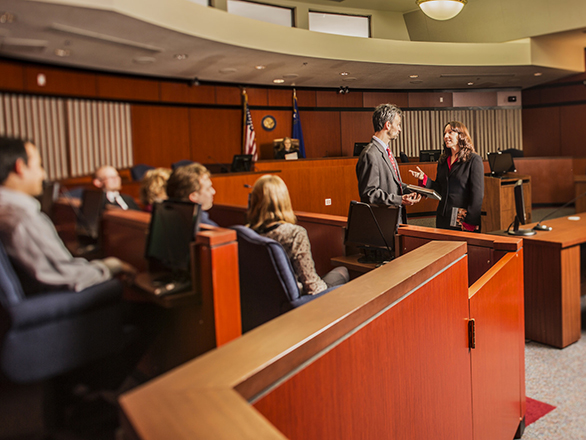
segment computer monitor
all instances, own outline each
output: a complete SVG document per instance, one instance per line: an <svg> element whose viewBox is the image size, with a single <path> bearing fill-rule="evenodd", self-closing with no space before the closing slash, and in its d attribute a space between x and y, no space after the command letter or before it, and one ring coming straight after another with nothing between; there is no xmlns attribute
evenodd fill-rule
<svg viewBox="0 0 586 440"><path fill-rule="evenodd" d="M400 207L393 206L373 205L361 202L351 201L350 204L344 245L350 245L359 247L363 255L358 262L374 263L379 264L391 260L394 256L394 246L395 236L400 218Z"/></svg>
<svg viewBox="0 0 586 440"><path fill-rule="evenodd" d="M509 226L508 234L512 235L527 236L536 234L535 230L525 229L519 229L519 225L526 225L526 214L523 190L523 182L521 179L516 182L514 189L515 207L515 212L514 227L512 231L511 231Z"/></svg>
<svg viewBox="0 0 586 440"><path fill-rule="evenodd" d="M508 153L497 152L495 153L488 153L488 160L491 171L491 175L495 177L499 177L507 173L516 171L512 155Z"/></svg>
<svg viewBox="0 0 586 440"><path fill-rule="evenodd" d="M41 205L41 211L51 218L54 201L59 197L60 186L59 182L49 181L43 181L43 190L42 194L37 197Z"/></svg>
<svg viewBox="0 0 586 440"><path fill-rule="evenodd" d="M354 144L353 156L357 157L358 155L359 157L362 151L369 143L367 142L358 142Z"/></svg>
<svg viewBox="0 0 586 440"><path fill-rule="evenodd" d="M99 190L85 189L82 194L80 208L76 226L76 232L78 236L78 239L83 239L95 242L98 240L100 227L100 222L106 200L106 196L103 190ZM83 244L90 244L88 243L80 243Z"/></svg>
<svg viewBox="0 0 586 440"><path fill-rule="evenodd" d="M233 160L231 166L231 172L246 172L251 170L252 165L252 161L253 155L249 154L238 154L233 156Z"/></svg>
<svg viewBox="0 0 586 440"><path fill-rule="evenodd" d="M194 240L199 224L201 205L184 201L166 201L154 204L145 250L145 256L149 263L149 272L167 272L178 278L189 278L190 258L190 244Z"/></svg>
<svg viewBox="0 0 586 440"><path fill-rule="evenodd" d="M422 162L437 162L442 152L442 150L420 150L419 155L419 161Z"/></svg>

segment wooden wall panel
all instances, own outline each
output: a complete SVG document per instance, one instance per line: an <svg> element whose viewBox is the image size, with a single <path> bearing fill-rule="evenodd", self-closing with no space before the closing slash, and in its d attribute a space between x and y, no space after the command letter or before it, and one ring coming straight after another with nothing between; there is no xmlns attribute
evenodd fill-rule
<svg viewBox="0 0 586 440"><path fill-rule="evenodd" d="M297 90L298 107L317 107L316 102L317 100L316 95L316 91L312 90Z"/></svg>
<svg viewBox="0 0 586 440"><path fill-rule="evenodd" d="M132 105L131 110L134 164L142 163L159 167L168 167L177 160L190 159L190 129L188 109L164 106Z"/></svg>
<svg viewBox="0 0 586 440"><path fill-rule="evenodd" d="M574 105L572 106L563 106L559 108L560 115L559 122L560 122L561 150L561 156L567 156L582 157L586 156L586 124L584 123L586 115L586 105ZM586 87L581 86L581 90L585 91L585 99L586 97Z"/></svg>
<svg viewBox="0 0 586 440"><path fill-rule="evenodd" d="M344 156L353 156L354 143L359 142L370 142L374 131L372 123L372 112L343 112L341 115L341 154Z"/></svg>
<svg viewBox="0 0 586 440"><path fill-rule="evenodd" d="M329 111L325 112L317 111L300 111L300 118L304 135L306 155L307 158L330 157L341 156L341 139L340 112L336 111Z"/></svg>
<svg viewBox="0 0 586 440"><path fill-rule="evenodd" d="M235 86L216 86L216 103L220 105L242 105L241 91L239 87Z"/></svg>
<svg viewBox="0 0 586 440"><path fill-rule="evenodd" d="M346 107L355 108L363 106L363 99L362 92L350 91L350 93L345 94L341 94L336 91L316 91L316 107L326 107L339 108Z"/></svg>
<svg viewBox="0 0 586 440"><path fill-rule="evenodd" d="M289 107L293 108L293 94L292 90L278 89L268 89L268 105L271 106ZM299 105L299 95L298 97L298 107Z"/></svg>
<svg viewBox="0 0 586 440"><path fill-rule="evenodd" d="M268 89L248 87L245 88L248 96L248 101L250 106L268 106Z"/></svg>
<svg viewBox="0 0 586 440"><path fill-rule="evenodd" d="M556 203L563 204L570 200L574 197L573 166L572 158L567 157L541 159L543 158L519 158L515 159L515 165L519 174L531 176L531 191L533 204L552 204Z"/></svg>
<svg viewBox="0 0 586 440"><path fill-rule="evenodd" d="M381 104L385 103L389 103L394 104L399 107L409 107L409 97L408 93L404 92L363 92L363 106L366 107L374 108Z"/></svg>
<svg viewBox="0 0 586 440"><path fill-rule="evenodd" d="M47 94L51 94L69 96L93 97L97 96L96 80L96 74L78 72L74 71L54 68L31 66L25 66L25 90L29 92ZM43 86L37 85L37 78L39 74L44 74L47 83Z"/></svg>
<svg viewBox="0 0 586 440"><path fill-rule="evenodd" d="M201 104L215 104L215 87L206 85L194 86L184 83L161 81L161 101L166 102L188 103Z"/></svg>
<svg viewBox="0 0 586 440"><path fill-rule="evenodd" d="M215 109L189 108L189 125L191 132L191 150L190 159L204 163L231 163L234 154L241 154L242 144L242 135L243 113L241 109ZM258 127L254 129L258 132Z"/></svg>
<svg viewBox="0 0 586 440"><path fill-rule="evenodd" d="M452 107L453 101L452 94L448 92L440 93L417 92L413 92L408 94L409 100L409 107L414 108L435 108Z"/></svg>
<svg viewBox="0 0 586 440"><path fill-rule="evenodd" d="M540 90L541 100L542 104L549 104L582 101L586 100L586 87L582 84L577 85L570 85L563 87L548 87Z"/></svg>
<svg viewBox="0 0 586 440"><path fill-rule="evenodd" d="M136 78L106 75L97 75L98 95L100 98L136 101L160 101L160 81Z"/></svg>
<svg viewBox="0 0 586 440"><path fill-rule="evenodd" d="M528 89L522 91L522 102L524 106L538 105L541 104L541 90L539 89Z"/></svg>
<svg viewBox="0 0 586 440"><path fill-rule="evenodd" d="M19 64L0 60L0 89L8 91L24 91L24 67Z"/></svg>
<svg viewBox="0 0 586 440"><path fill-rule="evenodd" d="M274 158L273 145L273 140L285 137L291 137L292 133L292 111L282 110L251 110L251 114L256 135L257 148L259 148L259 160L270 160ZM263 118L268 115L274 116L276 122L276 126L272 131L268 131L263 128L261 123ZM303 128L303 118L302 121Z"/></svg>
<svg viewBox="0 0 586 440"><path fill-rule="evenodd" d="M559 119L560 111L559 107L549 107L547 108L541 108L523 109L522 113L523 125L523 148L526 156L532 157L547 156L562 156Z"/></svg>

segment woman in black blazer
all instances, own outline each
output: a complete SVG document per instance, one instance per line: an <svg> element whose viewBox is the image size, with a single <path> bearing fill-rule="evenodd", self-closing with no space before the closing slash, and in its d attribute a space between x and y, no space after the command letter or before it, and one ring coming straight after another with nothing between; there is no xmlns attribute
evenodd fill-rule
<svg viewBox="0 0 586 440"><path fill-rule="evenodd" d="M420 180L420 185L433 189L441 195L442 199L439 203L436 218L436 227L438 228L480 232L481 218L481 209L484 191L484 170L482 158L476 153L467 128L460 122L454 121L446 124L444 128L444 149L438 163L436 181L429 179L417 166L418 171L410 170L411 174Z"/></svg>

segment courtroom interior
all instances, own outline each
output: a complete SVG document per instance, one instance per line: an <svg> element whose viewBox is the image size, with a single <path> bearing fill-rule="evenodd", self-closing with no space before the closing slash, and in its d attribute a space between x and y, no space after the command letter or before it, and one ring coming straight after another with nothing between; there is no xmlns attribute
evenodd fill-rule
<svg viewBox="0 0 586 440"><path fill-rule="evenodd" d="M0 439L259 439L514 439L583 438L586 420L582 364L586 359L586 262L586 12L586 3L572 0L444 0L462 9L451 19L432 19L418 0L0 0L0 145L22 150L7 169L0 150L0 172L8 174L0 189ZM358 170L374 143L373 112L387 102L401 110L386 160L399 185L426 186L413 172L438 180L442 166L452 167L444 130L456 120L467 126L481 172L482 204L478 229L435 227L441 203L432 192L417 203L387 206L363 203ZM50 246L64 244L63 256L79 265L79 281L31 290L24 273L15 232L7 232L10 202L40 207L43 225L57 231ZM268 174L285 185L289 206L260 227L251 227L255 183ZM37 195L18 179L38 179L29 173L38 152L44 172L43 191ZM351 279L333 286L323 281L333 268ZM293 242L280 242L275 229L296 231ZM303 248L305 262L298 263L297 248ZM308 272L317 290L309 290Z"/></svg>

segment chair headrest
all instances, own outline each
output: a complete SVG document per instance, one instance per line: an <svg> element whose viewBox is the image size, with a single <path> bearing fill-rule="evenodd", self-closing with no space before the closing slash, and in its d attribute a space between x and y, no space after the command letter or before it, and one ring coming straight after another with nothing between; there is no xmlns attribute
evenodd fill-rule
<svg viewBox="0 0 586 440"><path fill-rule="evenodd" d="M20 303L25 297L21 284L13 268L8 256L5 251L3 244L0 241L0 302L6 307Z"/></svg>

